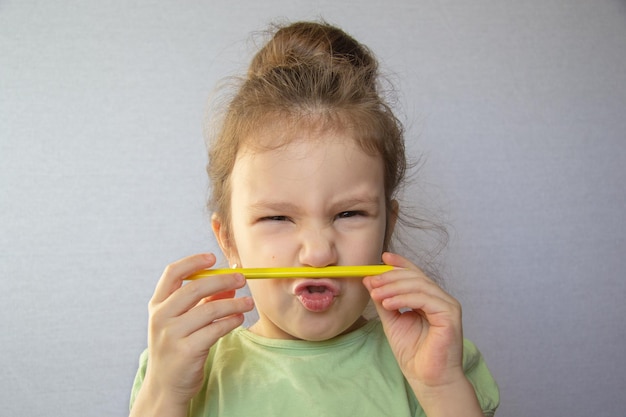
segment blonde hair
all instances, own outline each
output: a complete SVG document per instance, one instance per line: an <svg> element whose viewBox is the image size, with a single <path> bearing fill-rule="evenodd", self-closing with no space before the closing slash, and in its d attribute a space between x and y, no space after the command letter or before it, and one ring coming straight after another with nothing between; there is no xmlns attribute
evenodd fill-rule
<svg viewBox="0 0 626 417"><path fill-rule="evenodd" d="M399 186L403 182L407 165L406 161L402 126L380 93L378 64L371 51L342 30L323 22L299 22L290 25L273 27L271 38L253 58L246 75L226 109L221 124L209 142L209 160L207 168L212 194L208 203L209 209L219 216L226 233L230 236L230 178L238 151L243 147L264 147L260 142L253 143L253 133L268 127L281 129L286 133L302 128L313 129L347 129L365 152L381 156L385 168L384 179L386 204L388 216L395 211L393 200ZM391 236L385 237L386 247Z"/></svg>

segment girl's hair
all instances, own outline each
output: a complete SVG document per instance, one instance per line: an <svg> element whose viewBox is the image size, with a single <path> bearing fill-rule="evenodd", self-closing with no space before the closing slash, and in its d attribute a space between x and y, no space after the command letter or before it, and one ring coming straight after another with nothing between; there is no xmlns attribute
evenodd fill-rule
<svg viewBox="0 0 626 417"><path fill-rule="evenodd" d="M266 149L270 144L260 142L258 133L270 128L273 135L271 146L277 147L288 143L296 130L304 128L310 131L347 130L365 152L381 156L385 167L384 178L385 197L388 218L397 210L393 202L404 180L407 164L402 126L383 97L377 61L369 49L340 29L323 22L300 22L274 28L270 39L253 58L247 72L229 103L224 109L221 122L209 139L209 160L207 169L212 192L208 208L220 217L226 236L230 236L230 178L238 151L244 146L255 149ZM389 246L391 236L385 236L385 249Z"/></svg>

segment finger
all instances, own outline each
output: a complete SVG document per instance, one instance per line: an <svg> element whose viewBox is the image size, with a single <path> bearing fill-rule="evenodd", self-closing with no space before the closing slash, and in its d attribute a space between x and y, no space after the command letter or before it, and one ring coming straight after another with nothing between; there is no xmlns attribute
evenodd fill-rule
<svg viewBox="0 0 626 417"><path fill-rule="evenodd" d="M211 301L223 299L234 298L235 294L236 294L236 290L229 290L206 298L207 301Z"/></svg>
<svg viewBox="0 0 626 417"><path fill-rule="evenodd" d="M210 302L194 308L186 313L178 319L177 324L182 336L187 336L213 323L234 315L239 315L251 311L254 307L254 303L251 297L247 297L224 299Z"/></svg>
<svg viewBox="0 0 626 417"><path fill-rule="evenodd" d="M229 290L231 291L226 291L218 294L207 297L205 297L201 300L199 302L196 306L199 306L211 301L222 299L233 298L236 294L236 290Z"/></svg>
<svg viewBox="0 0 626 417"><path fill-rule="evenodd" d="M407 259L397 254L389 252L385 252L382 256L382 259L385 264L393 266L402 269L415 271L420 273L422 277L428 281L434 282L429 276L416 265Z"/></svg>
<svg viewBox="0 0 626 417"><path fill-rule="evenodd" d="M181 287L184 279L199 270L208 268L214 265L216 261L215 255L210 254L200 254L187 257L173 263L167 266L158 282L151 300L151 303L157 304L165 300L175 291Z"/></svg>
<svg viewBox="0 0 626 417"><path fill-rule="evenodd" d="M409 309L415 311L419 310L423 312L430 323L436 325L443 325L452 321L457 321L460 317L460 304L437 297L425 294L402 294L380 300L380 302L384 309L392 311L397 311L403 309Z"/></svg>
<svg viewBox="0 0 626 417"><path fill-rule="evenodd" d="M221 338L244 323L244 314L235 314L213 322L201 328L188 336L187 339L190 345L199 350L204 350L205 352Z"/></svg>
<svg viewBox="0 0 626 417"><path fill-rule="evenodd" d="M372 290L370 292L373 299L380 300L403 294L425 294L441 298L450 302L455 302L455 299L447 293L433 281L427 279L423 274L418 271L404 270L398 270L387 274L373 277L371 281Z"/></svg>
<svg viewBox="0 0 626 417"><path fill-rule="evenodd" d="M391 265L400 268L413 269L418 267L408 260L400 255L390 252L384 252L382 255L382 259L385 264Z"/></svg>
<svg viewBox="0 0 626 417"><path fill-rule="evenodd" d="M183 286L172 294L158 306L158 309L168 316L173 317L178 316L184 313L200 303L202 299L216 297L221 297L226 298L224 293L230 293L237 290L245 285L245 279L242 274L235 273L231 274L215 275L208 278L201 279L190 282Z"/></svg>
<svg viewBox="0 0 626 417"><path fill-rule="evenodd" d="M399 317L401 311L411 310L416 311L422 311L429 321L433 320L437 325L453 322L460 316L460 306L457 300L448 294L435 283L427 278L420 270L398 269L380 275L364 278L363 282L368 290L382 320L392 320Z"/></svg>
<svg viewBox="0 0 626 417"><path fill-rule="evenodd" d="M386 309L382 304L382 300L373 298L372 296L372 300L375 307L378 315L382 322L385 323L394 318L400 312ZM372 281L377 277L368 276L363 278L363 283L366 288L371 295L374 288L372 285Z"/></svg>

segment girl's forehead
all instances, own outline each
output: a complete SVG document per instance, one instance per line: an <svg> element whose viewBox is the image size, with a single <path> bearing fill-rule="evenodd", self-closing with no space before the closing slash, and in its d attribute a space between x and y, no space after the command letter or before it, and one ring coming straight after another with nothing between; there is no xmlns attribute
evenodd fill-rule
<svg viewBox="0 0 626 417"><path fill-rule="evenodd" d="M330 137L340 137L344 140L348 140L357 141L353 131L347 127L341 126L328 125L324 123L316 124L311 121L302 121L299 123L280 121L274 122L266 123L251 132L243 142L244 146L252 150L257 147L261 150L267 149L271 150L283 147L295 142L302 142L315 143L326 140Z"/></svg>
<svg viewBox="0 0 626 417"><path fill-rule="evenodd" d="M237 153L235 164L239 161L262 158L267 161L272 160L278 162L282 160L294 160L298 161L311 158L322 158L329 153L343 156L346 163L350 164L350 161L354 161L354 154L360 154L367 155L367 160L379 159L381 155L375 155L370 152L366 152L360 145L359 141L348 135L337 132L329 132L325 134L305 133L288 137L261 138L244 142Z"/></svg>
<svg viewBox="0 0 626 417"><path fill-rule="evenodd" d="M292 144L297 144L299 148L304 149L308 147L325 147L337 143L347 144L348 148L355 147L371 155L378 154L378 152L372 152L373 144L369 144L361 138L357 130L348 123L334 122L314 117L305 117L294 120L287 118L281 120L272 116L262 124L254 128L243 138L237 151L237 157L246 154L253 154L290 148Z"/></svg>
<svg viewBox="0 0 626 417"><path fill-rule="evenodd" d="M242 149L234 165L231 180L232 191L239 201L287 199L301 202L308 201L310 206L330 203L339 199L363 199L363 195L384 195L383 166L382 157L365 153L352 138L329 134L323 137L316 137L314 141L303 139L294 140L277 148L262 151ZM301 194L306 191L306 198Z"/></svg>

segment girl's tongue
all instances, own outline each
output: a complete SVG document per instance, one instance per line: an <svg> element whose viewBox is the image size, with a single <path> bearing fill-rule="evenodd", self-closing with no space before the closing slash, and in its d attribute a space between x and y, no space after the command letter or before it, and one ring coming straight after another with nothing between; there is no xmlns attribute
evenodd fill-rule
<svg viewBox="0 0 626 417"><path fill-rule="evenodd" d="M296 287L295 293L298 299L307 310L314 312L322 312L330 308L337 293L337 290L334 285L327 282L309 282L311 281L302 283Z"/></svg>

